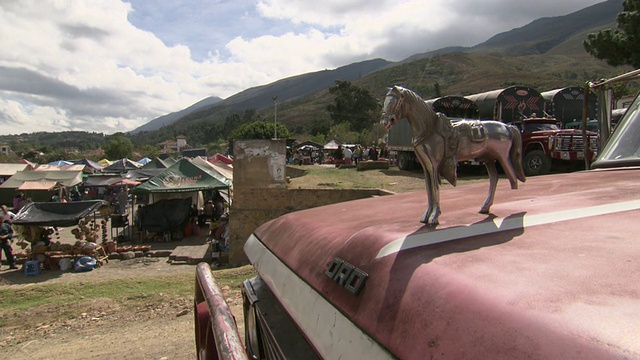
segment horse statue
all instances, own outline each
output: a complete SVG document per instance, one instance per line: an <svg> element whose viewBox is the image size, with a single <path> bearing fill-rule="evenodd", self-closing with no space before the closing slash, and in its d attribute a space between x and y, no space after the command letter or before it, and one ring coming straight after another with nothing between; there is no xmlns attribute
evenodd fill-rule
<svg viewBox="0 0 640 360"><path fill-rule="evenodd" d="M490 181L489 194L479 213L488 214L493 203L498 177L495 161L499 161L509 180L512 189L518 189L518 180L526 182L522 161L522 139L517 127L497 121L463 120L453 122L444 115L436 112L421 97L411 90L395 85L386 95L382 113L381 124L388 130L398 121L405 118L409 121L413 134L413 144L416 155L424 171L426 188L428 196L428 207L420 221L431 226L437 225L440 213L439 194L440 176L444 177L451 185L456 186L457 178L457 162L473 159L483 162L487 169Z"/></svg>

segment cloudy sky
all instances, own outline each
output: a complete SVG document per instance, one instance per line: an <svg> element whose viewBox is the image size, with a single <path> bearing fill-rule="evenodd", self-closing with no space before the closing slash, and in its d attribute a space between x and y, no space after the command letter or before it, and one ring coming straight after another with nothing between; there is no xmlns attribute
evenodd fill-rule
<svg viewBox="0 0 640 360"><path fill-rule="evenodd" d="M471 46L483 42L495 34L525 25L540 17L565 15L603 1L599 0L540 0L533 2L505 0L459 0L454 2L443 0L232 0L76 0L0 0L0 135L48 131L78 130L111 133L131 130L159 116L182 109L208 96L228 97L243 90L302 73L335 68L355 62L376 58L398 61L414 54L449 46Z"/></svg>

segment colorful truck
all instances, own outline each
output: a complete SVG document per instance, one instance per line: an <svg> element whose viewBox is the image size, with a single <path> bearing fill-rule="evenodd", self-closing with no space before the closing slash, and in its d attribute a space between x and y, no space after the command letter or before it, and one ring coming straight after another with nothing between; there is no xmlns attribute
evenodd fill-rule
<svg viewBox="0 0 640 360"><path fill-rule="evenodd" d="M590 162L597 156L598 140L598 133L591 131L583 131L576 129L561 129L562 123L554 118L535 118L524 119L514 123L521 130L523 150L523 162L525 173L528 176L548 174L554 165L559 168L583 168L585 163L585 140L588 145L586 152Z"/></svg>
<svg viewBox="0 0 640 360"><path fill-rule="evenodd" d="M201 359L631 359L640 358L640 242L636 240L640 229L639 157L640 101L637 97L593 165L593 170L528 178L517 190L511 190L507 182L498 182L497 200L488 216L477 212L486 195L485 183L471 183L440 189L443 212L438 226L426 226L419 221L427 201L425 192L391 195L334 204L286 214L262 225L247 239L244 250L259 276L243 282L244 334L239 333L208 264L199 264L196 276L196 345Z"/></svg>

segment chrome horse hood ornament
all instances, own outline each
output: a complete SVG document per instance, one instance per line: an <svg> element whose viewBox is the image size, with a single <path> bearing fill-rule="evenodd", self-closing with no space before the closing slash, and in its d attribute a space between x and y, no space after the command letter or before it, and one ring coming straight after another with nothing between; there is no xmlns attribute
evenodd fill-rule
<svg viewBox="0 0 640 360"><path fill-rule="evenodd" d="M436 112L419 96L411 90L396 85L386 94L380 123L388 130L400 120L405 118L409 121L413 134L413 145L416 156L424 170L426 191L428 196L428 207L420 221L429 225L436 226L441 212L439 202L440 175L455 187L457 180L457 162L474 159L484 163L488 171L490 182L489 194L479 213L488 213L493 202L498 179L495 161L499 162L508 177L512 189L517 189L519 181L526 182L522 161L522 142L519 130L514 126L497 121L462 120L453 123L444 115Z"/></svg>

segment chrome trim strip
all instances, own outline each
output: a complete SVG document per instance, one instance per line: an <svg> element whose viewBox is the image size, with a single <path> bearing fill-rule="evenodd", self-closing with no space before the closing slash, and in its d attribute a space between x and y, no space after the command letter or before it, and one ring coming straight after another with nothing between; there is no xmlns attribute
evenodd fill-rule
<svg viewBox="0 0 640 360"><path fill-rule="evenodd" d="M518 216L503 218L496 218L491 221L464 226L448 228L401 237L387 244L379 250L376 259L395 254L401 251L429 245L442 243L474 236L483 235L518 229L584 218L640 209L640 199L631 201L608 204L534 215L523 214Z"/></svg>

